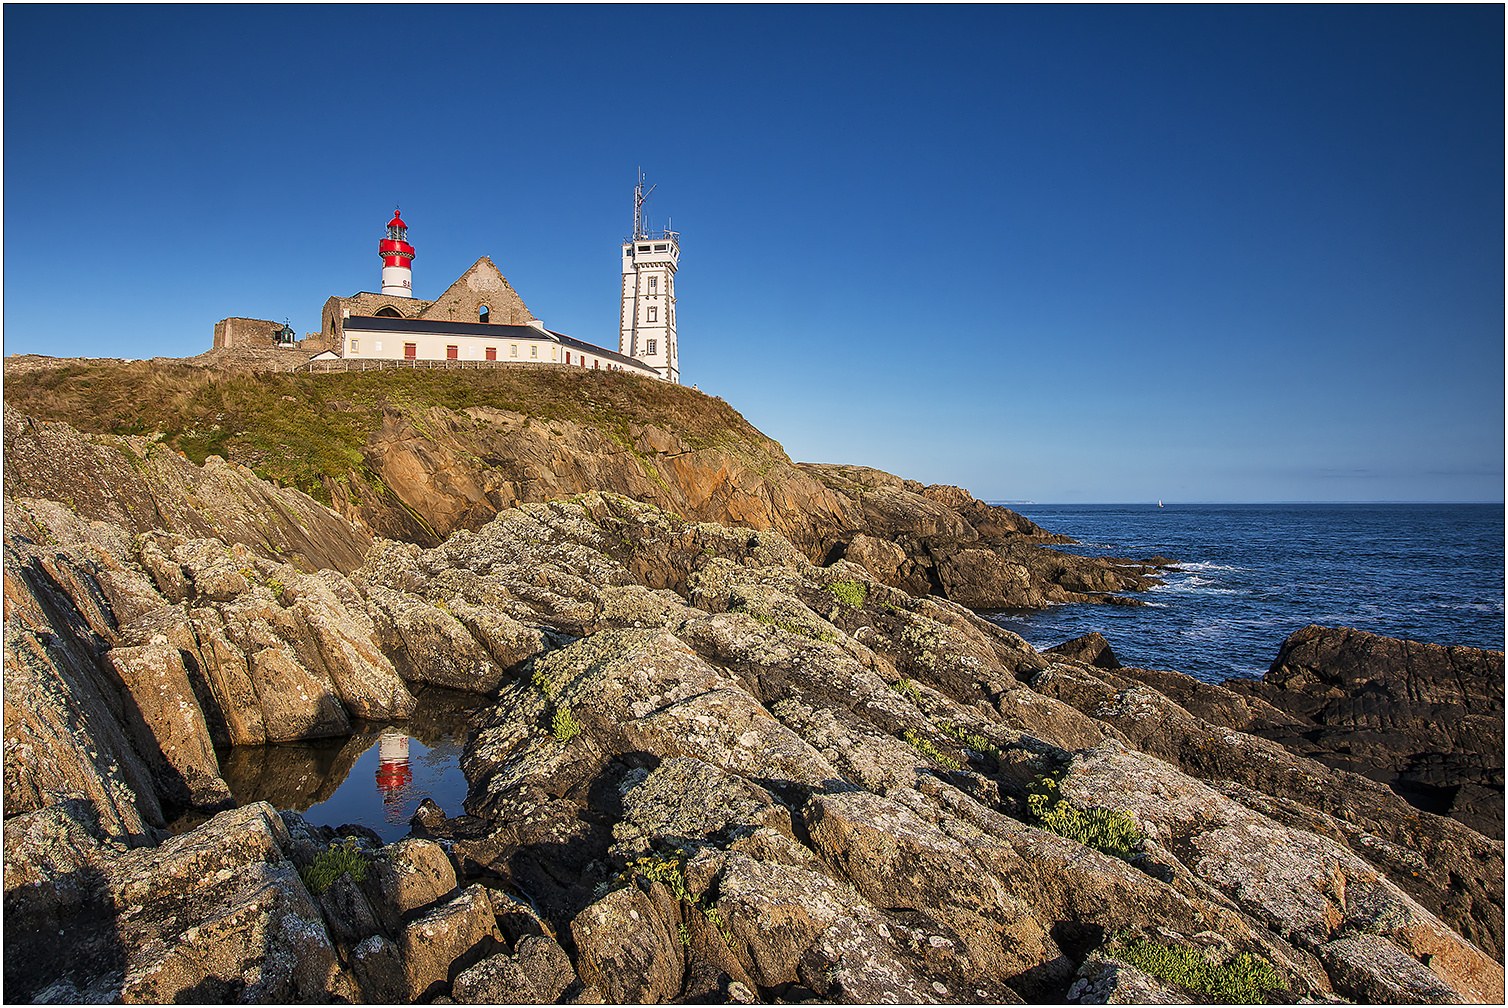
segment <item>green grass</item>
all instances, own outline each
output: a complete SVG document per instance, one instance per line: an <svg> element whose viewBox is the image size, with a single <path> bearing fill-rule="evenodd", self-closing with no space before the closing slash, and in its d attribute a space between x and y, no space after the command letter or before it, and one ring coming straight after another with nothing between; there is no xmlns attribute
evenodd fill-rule
<svg viewBox="0 0 1508 1008"><path fill-rule="evenodd" d="M948 735L963 745L997 760L1001 757L1001 750L987 739L977 733L972 733L946 722L935 721L936 726L944 733Z"/></svg>
<svg viewBox="0 0 1508 1008"><path fill-rule="evenodd" d="M957 760L943 752L929 741L921 737L914 731L907 731L904 736L905 742L920 754L939 767L947 770L954 771L962 769L962 764Z"/></svg>
<svg viewBox="0 0 1508 1008"><path fill-rule="evenodd" d="M1126 859L1135 855L1144 836L1130 817L1124 813L1099 809L1079 810L1060 798L1058 779L1048 776L1039 779L1036 787L1027 799L1028 808L1037 825L1051 832L1112 855Z"/></svg>
<svg viewBox="0 0 1508 1008"><path fill-rule="evenodd" d="M862 608L867 594L867 588L864 584L854 581L838 581L828 586L828 590L842 603L854 609Z"/></svg>
<svg viewBox="0 0 1508 1008"><path fill-rule="evenodd" d="M624 437L632 424L654 425L674 432L691 450L717 449L762 472L790 461L778 444L760 434L726 403L684 387L622 373L559 368L468 371L396 370L322 375L221 371L183 364L79 363L13 376L3 384L7 404L35 419L63 421L87 433L152 436L199 464L214 453L330 504L326 481L341 481L366 469L362 448L382 426L385 411L398 410L423 430L422 412L434 405L456 412L475 406L510 411L547 423L566 421ZM495 426L478 422L478 436L493 436Z"/></svg>
<svg viewBox="0 0 1508 1008"><path fill-rule="evenodd" d="M299 869L299 873L307 888L316 895L324 893L342 874L349 874L355 882L362 882L370 862L357 848L357 839L349 838L342 844L332 846L318 855L311 866Z"/></svg>
<svg viewBox="0 0 1508 1008"><path fill-rule="evenodd" d="M1211 963L1195 950L1165 945L1140 938L1117 938L1106 950L1114 957L1147 973L1224 1003L1241 1004L1267 1003L1270 992L1287 988L1267 960L1244 952L1224 964Z"/></svg>

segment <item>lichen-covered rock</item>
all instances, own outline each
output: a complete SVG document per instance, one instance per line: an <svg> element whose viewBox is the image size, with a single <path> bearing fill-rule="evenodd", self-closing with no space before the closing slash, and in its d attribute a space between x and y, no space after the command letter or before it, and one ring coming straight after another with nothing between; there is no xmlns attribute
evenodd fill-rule
<svg viewBox="0 0 1508 1008"><path fill-rule="evenodd" d="M1379 935L1422 962L1451 990L1467 1000L1495 1003L1502 998L1503 968L1442 923L1360 858L1326 837L1281 826L1156 760L1109 741L1075 759L1061 786L1064 797L1080 808L1106 808L1130 815L1167 850L1183 851L1182 865L1284 939L1317 955L1330 971L1352 972L1379 958L1349 957L1344 966L1330 965L1339 953L1349 953L1354 946L1331 944L1354 935Z"/></svg>
<svg viewBox="0 0 1508 1008"><path fill-rule="evenodd" d="M1067 992L1066 1002L1076 1004L1188 1004L1197 1003L1192 997L1176 990L1156 977L1112 957L1096 955L1085 961Z"/></svg>
<svg viewBox="0 0 1508 1008"><path fill-rule="evenodd" d="M472 885L452 899L408 923L398 935L396 943L404 971L406 987L404 1001L414 1001L431 998L448 989L451 980L502 945L502 937L492 912L492 902L483 886Z"/></svg>
<svg viewBox="0 0 1508 1008"><path fill-rule="evenodd" d="M1040 921L960 844L901 805L865 791L815 796L803 811L807 827L821 855L875 906L914 908L956 933L971 964L970 978L999 977L1025 988L1018 993L1032 994L1050 985L1056 972L1067 974L1072 968Z"/></svg>
<svg viewBox="0 0 1508 1008"><path fill-rule="evenodd" d="M354 993L339 966L319 911L279 845L286 839L281 820L267 805L257 804L222 813L195 830L156 846L128 849L96 832L82 803L32 814L28 823L7 822L7 870L8 978L32 996L132 1003L325 1001ZM25 943L25 930L46 920L49 933ZM25 960L8 958L11 945L32 949Z"/></svg>
<svg viewBox="0 0 1508 1008"><path fill-rule="evenodd" d="M634 886L614 890L584 909L569 925L578 956L577 968L583 981L601 990L608 1004L667 1003L680 991L684 966L679 944L647 896Z"/></svg>
<svg viewBox="0 0 1508 1008"><path fill-rule="evenodd" d="M452 986L452 996L458 1004L556 1004L579 982L569 957L558 944L550 938L531 936L522 939L512 953L494 953L458 975Z"/></svg>
<svg viewBox="0 0 1508 1008"><path fill-rule="evenodd" d="M379 920L390 934L397 934L401 929L403 919L412 912L434 904L456 889L457 878L449 857L441 845L430 840L406 839L374 851L363 885Z"/></svg>

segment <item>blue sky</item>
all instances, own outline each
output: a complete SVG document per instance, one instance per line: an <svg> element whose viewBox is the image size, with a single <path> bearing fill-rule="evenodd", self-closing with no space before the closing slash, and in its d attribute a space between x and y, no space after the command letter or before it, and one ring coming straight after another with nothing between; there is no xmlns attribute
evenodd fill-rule
<svg viewBox="0 0 1508 1008"><path fill-rule="evenodd" d="M647 210L683 233L677 288L683 380L725 398L799 460L857 462L996 499L1050 501L1502 500L1504 443L1503 8L1494 5L1400 7L48 7L5 8L5 352L138 357L202 353L223 316L289 318L298 332L316 330L324 298L379 286L378 241L395 202L411 225L417 295L433 297L480 255L491 255L538 317L557 330L615 347L619 249L639 165L657 186Z"/></svg>

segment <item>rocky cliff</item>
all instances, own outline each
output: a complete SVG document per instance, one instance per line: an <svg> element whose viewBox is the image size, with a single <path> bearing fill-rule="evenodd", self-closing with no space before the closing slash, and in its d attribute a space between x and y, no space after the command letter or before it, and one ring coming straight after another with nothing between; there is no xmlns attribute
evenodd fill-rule
<svg viewBox="0 0 1508 1008"><path fill-rule="evenodd" d="M433 547L459 529L475 530L506 508L598 490L620 493L694 520L778 532L815 563L850 556L886 583L909 591L942 595L975 608L1033 607L1060 602L1133 602L1123 594L1155 585L1156 564L1089 560L1047 546L1072 541L1045 532L1009 509L985 505L957 487L923 485L861 466L794 465L779 444L765 437L722 400L689 389L620 373L565 368L316 375L225 369L227 361L255 364L219 351L187 361L8 361L6 403L21 418L6 421L7 485L13 493L73 500L85 515L116 520L125 500L108 515L85 493L70 493L56 466L82 453L98 455L128 499L152 493L129 479L133 463L146 483L171 477L175 452L200 465L214 457L315 497L369 534ZM156 519L127 513L127 524L143 529ZM65 422L79 435L48 423Z"/></svg>
<svg viewBox="0 0 1508 1008"><path fill-rule="evenodd" d="M596 422L525 434L546 423L514 409L505 434L500 406L382 404L382 428L329 432L361 386L305 386L259 375L275 395L323 395L326 414L296 413L315 443L290 448L285 473L334 457L346 479L317 475L333 508L232 460L254 440L241 385L219 387L222 437L200 465L171 449L167 433L92 433L7 412L5 532L5 974L12 1000L165 1003L189 1001L734 1002L1294 1001L1502 1002L1503 845L1455 820L1420 811L1384 785L1242 729L1299 722L1276 702L1165 672L1120 669L1100 641L1042 654L942 593L1073 598L1135 585L1149 570L1055 559L1044 531L951 487L924 487L863 467L793 466L771 448L750 492L687 496L702 477L668 480L685 451L628 451ZM320 826L261 802L237 808L227 780L248 744L345 736L357 721L407 718L421 692L440 686L478 697L462 762L469 789L463 808L420 807L409 838L389 845L361 828ZM590 489L544 503L514 491L575 461L578 480L642 477L675 506ZM773 484L797 479L817 518L788 516ZM531 444L548 455L456 462L484 441L500 452ZM382 505L405 470L433 500ZM188 395L153 364L135 395ZM650 448L673 428L651 423L622 436ZM175 434L179 446L216 434L202 421ZM60 413L80 388L56 382ZM469 496L467 478L502 480ZM1284 667L1325 666L1294 652ZM607 397L612 383L570 388Z"/></svg>

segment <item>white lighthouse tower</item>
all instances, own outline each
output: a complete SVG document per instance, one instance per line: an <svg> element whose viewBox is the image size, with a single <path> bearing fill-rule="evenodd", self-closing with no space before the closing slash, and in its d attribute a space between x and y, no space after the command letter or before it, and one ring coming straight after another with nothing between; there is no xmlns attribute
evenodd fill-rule
<svg viewBox="0 0 1508 1008"><path fill-rule="evenodd" d="M668 381L679 383L679 366L676 330L676 303L674 281L679 255L679 234L670 230L650 231L645 226L642 208L648 194L644 188L644 176L641 170L636 188L633 235L622 243L622 300L620 318L620 353L641 360L658 371Z"/></svg>
<svg viewBox="0 0 1508 1008"><path fill-rule="evenodd" d="M402 221L399 210L395 208L394 216L387 226L387 238L380 242L379 249L383 262L381 290L383 294L406 298L413 298L411 263L414 257L414 249L406 240L406 224Z"/></svg>

